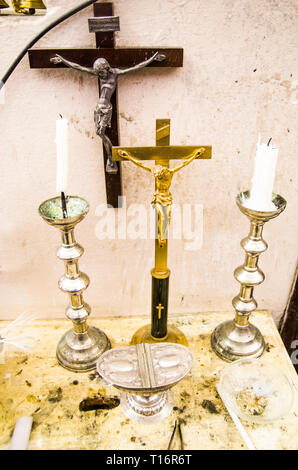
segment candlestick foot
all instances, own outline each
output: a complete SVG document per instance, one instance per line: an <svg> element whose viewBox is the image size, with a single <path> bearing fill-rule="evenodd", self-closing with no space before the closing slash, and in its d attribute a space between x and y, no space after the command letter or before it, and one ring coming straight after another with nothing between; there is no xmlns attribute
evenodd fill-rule
<svg viewBox="0 0 298 470"><path fill-rule="evenodd" d="M65 333L58 344L56 353L59 364L63 367L74 372L83 372L95 369L96 367L96 362L103 353L111 348L111 345L109 340L105 333L99 329L91 326L83 333L77 333L72 329Z"/></svg>
<svg viewBox="0 0 298 470"><path fill-rule="evenodd" d="M213 332L211 338L211 346L215 353L223 360L230 362L246 357L252 358L261 356L263 354L265 347L265 341L259 329L250 323L244 326L237 325L234 320L232 320L219 324Z"/></svg>
<svg viewBox="0 0 298 470"><path fill-rule="evenodd" d="M125 415L130 419L139 423L148 424L159 422L169 416L172 411L174 402L173 398L173 394L171 390L159 394L144 396L146 395L133 395L129 393L122 393L120 404Z"/></svg>
<svg viewBox="0 0 298 470"><path fill-rule="evenodd" d="M151 335L151 325L149 324L142 327L138 330L136 332L133 336L131 340L130 344L133 345L144 343L156 343L160 342L177 343L188 347L188 342L186 337L183 332L182 332L176 327L170 324L167 329L167 333L166 337L162 338L156 338Z"/></svg>

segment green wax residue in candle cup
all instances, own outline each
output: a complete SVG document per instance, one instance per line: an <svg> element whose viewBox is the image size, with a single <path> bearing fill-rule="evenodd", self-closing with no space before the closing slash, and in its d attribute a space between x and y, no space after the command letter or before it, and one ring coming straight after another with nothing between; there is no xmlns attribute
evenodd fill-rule
<svg viewBox="0 0 298 470"><path fill-rule="evenodd" d="M60 197L56 197L48 200L41 204L39 211L42 216L47 219L58 220L63 220L62 203ZM79 197L73 196L69 196L67 199L67 205L66 203L68 219L76 218L81 215L85 215L89 209L89 205L87 201Z"/></svg>

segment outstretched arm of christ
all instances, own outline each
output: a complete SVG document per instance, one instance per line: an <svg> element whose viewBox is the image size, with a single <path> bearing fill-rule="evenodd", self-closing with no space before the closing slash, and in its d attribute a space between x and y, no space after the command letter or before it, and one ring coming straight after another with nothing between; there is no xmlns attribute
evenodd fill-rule
<svg viewBox="0 0 298 470"><path fill-rule="evenodd" d="M140 160L136 159L130 154L127 152L123 150L118 150L118 154L120 157L125 158L129 160L136 165L150 172L152 172L151 168L143 164Z"/></svg>
<svg viewBox="0 0 298 470"><path fill-rule="evenodd" d="M205 148L201 148L197 150L196 150L194 154L190 157L184 160L182 164L171 169L169 170L173 173L177 172L178 171L184 167L188 165L195 159L201 155L205 150Z"/></svg>
<svg viewBox="0 0 298 470"><path fill-rule="evenodd" d="M63 63L64 64L68 67L79 71L88 73L92 75L97 75L93 68L91 68L85 67L67 60L65 59L61 56L57 54L56 56L50 59L51 62L55 64Z"/></svg>
<svg viewBox="0 0 298 470"><path fill-rule="evenodd" d="M160 62L164 60L165 60L166 56L163 54L158 53L160 52L156 52L151 58L144 61L132 67L125 69L120 69L116 68L114 69L117 74L120 75L128 73L132 71L138 70L145 67L154 61L156 61Z"/></svg>

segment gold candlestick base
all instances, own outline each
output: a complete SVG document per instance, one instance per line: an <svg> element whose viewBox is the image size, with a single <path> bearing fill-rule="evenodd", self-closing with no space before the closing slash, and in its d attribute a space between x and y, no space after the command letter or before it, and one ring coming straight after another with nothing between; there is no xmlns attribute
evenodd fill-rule
<svg viewBox="0 0 298 470"><path fill-rule="evenodd" d="M188 346L188 342L186 336L178 328L171 325L167 325L167 333L166 337L159 339L151 335L152 328L151 323L142 327L136 331L131 340L130 344L133 345L144 343L151 343L164 342L182 344L180 345Z"/></svg>
<svg viewBox="0 0 298 470"><path fill-rule="evenodd" d="M79 271L78 261L84 251L83 247L78 244L75 240L74 233L74 229L77 224L84 219L89 209L89 205L84 199L73 196L69 196L67 204L67 218L63 218L63 214L60 197L50 199L42 203L39 208L39 213L44 220L49 224L57 228L61 231L62 239L62 244L57 251L57 255L65 264L65 273L58 282L59 288L70 296L70 304L66 310L66 315L73 323L73 329L67 331L61 339L58 344L56 353L59 364L69 370L76 372L83 372L95 369L98 358L107 350L111 348L110 341L103 331L97 328L87 326L87 319L90 313L91 309L89 305L83 301L83 292L89 285L89 279L87 275Z"/></svg>
<svg viewBox="0 0 298 470"><path fill-rule="evenodd" d="M272 201L275 206L275 210L266 212L262 211L257 211L249 208L249 202L250 192L248 191L239 194L236 200L239 209L243 213L250 219L251 225L249 236L242 240L241 245L246 253L245 263L234 271L234 278L241 284L240 293L233 299L232 303L236 312L235 319L218 325L211 336L211 345L216 354L222 359L231 362L246 357L258 357L263 354L265 347L265 342L260 330L249 322L249 316L257 307L257 303L253 296L254 287L264 282L265 276L258 266L258 259L261 253L266 251L268 244L262 239L262 234L264 223L278 216L286 208L286 201L280 196L273 193L272 197Z"/></svg>

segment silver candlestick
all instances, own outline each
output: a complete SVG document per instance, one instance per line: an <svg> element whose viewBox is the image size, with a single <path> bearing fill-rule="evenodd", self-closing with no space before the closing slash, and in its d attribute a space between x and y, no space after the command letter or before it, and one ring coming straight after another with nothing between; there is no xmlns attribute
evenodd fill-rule
<svg viewBox="0 0 298 470"><path fill-rule="evenodd" d="M272 201L276 209L267 212L254 210L247 207L249 205L250 191L239 193L236 200L238 206L241 212L245 214L250 220L251 225L249 235L241 241L241 246L246 251L245 263L234 271L234 278L241 284L240 293L233 299L232 304L236 312L235 319L223 323L217 326L211 337L211 344L213 349L220 358L230 362L245 357L256 357L261 356L264 351L265 346L265 342L260 330L249 322L249 316L257 307L257 303L253 296L254 287L262 283L265 279L265 275L258 266L258 261L260 254L266 250L268 246L262 237L264 223L278 216L286 208L286 202L280 195L272 193Z"/></svg>
<svg viewBox="0 0 298 470"><path fill-rule="evenodd" d="M142 343L135 346L129 346L112 349L103 354L98 361L97 366L98 373L107 385L112 385L122 392L120 402L124 413L129 419L146 424L156 423L167 417L173 409L173 396L170 389L184 378L190 370L193 364L193 356L190 350L182 345L171 343Z"/></svg>
<svg viewBox="0 0 298 470"><path fill-rule="evenodd" d="M73 328L65 333L58 344L57 349L57 358L59 363L65 368L75 372L82 372L94 369L96 366L96 362L103 352L111 348L109 339L104 332L97 328L87 326L87 319L91 310L90 306L83 301L83 292L89 285L89 277L84 273L79 271L78 261L84 252L84 248L76 242L74 235L74 229L77 224L82 221L89 211L89 204L82 198L74 196L69 196L67 204L67 217L63 219L63 211L60 197L56 197L48 200L42 203L39 208L39 213L44 220L49 224L57 228L61 231L62 239L62 244L58 249L57 254L58 258L65 262L65 266L66 272L60 279L58 283L60 289L64 292L68 293L70 297L70 304L66 310L66 315L73 323Z"/></svg>

